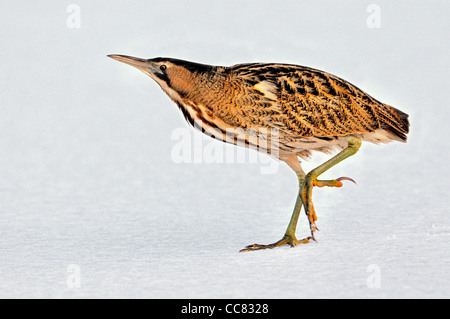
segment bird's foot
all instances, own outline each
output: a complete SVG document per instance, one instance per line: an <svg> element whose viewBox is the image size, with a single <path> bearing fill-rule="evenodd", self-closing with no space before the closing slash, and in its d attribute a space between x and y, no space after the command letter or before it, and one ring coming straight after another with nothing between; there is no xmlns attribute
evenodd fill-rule
<svg viewBox="0 0 450 319"><path fill-rule="evenodd" d="M342 187L343 185L342 180L347 180L353 182L354 184L358 184L351 178L347 177L341 177L334 180L313 180L312 185L312 186L323 187L327 186L328 187Z"/></svg>
<svg viewBox="0 0 450 319"><path fill-rule="evenodd" d="M347 180L352 182L356 184L354 180L348 177L341 177L334 180L323 180L311 179L309 183L305 182L302 187L301 192L302 199L305 204L305 210L310 226L311 236L308 238L315 240L314 236L314 232L319 230L315 223L317 221L317 217L312 200L312 188L316 186L319 187L342 187L343 185L342 181Z"/></svg>
<svg viewBox="0 0 450 319"><path fill-rule="evenodd" d="M251 251L253 251L265 249L271 249L277 247L283 246L284 245L288 245L292 247L295 247L296 245L309 243L311 239L312 240L315 240L314 237L308 237L301 240L297 240L294 236L289 236L285 235L282 239L274 243L266 245L255 244L246 246L244 249L240 250L240 252Z"/></svg>

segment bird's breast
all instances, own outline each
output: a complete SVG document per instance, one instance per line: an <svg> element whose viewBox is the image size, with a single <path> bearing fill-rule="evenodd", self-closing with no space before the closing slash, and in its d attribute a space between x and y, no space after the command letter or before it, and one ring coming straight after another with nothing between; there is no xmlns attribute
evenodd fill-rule
<svg viewBox="0 0 450 319"><path fill-rule="evenodd" d="M184 114L187 121L198 130L211 137L227 143L254 149L268 154L272 154L273 150L277 149L278 139L278 130L274 130L266 128L254 128L256 127L244 128L239 122L229 121L225 116L223 117L215 113L211 107L200 103L195 103L191 101L182 100L177 103Z"/></svg>

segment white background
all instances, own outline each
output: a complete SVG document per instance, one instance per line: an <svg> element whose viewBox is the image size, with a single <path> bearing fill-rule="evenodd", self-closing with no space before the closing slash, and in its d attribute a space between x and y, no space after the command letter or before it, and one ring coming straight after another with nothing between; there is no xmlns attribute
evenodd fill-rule
<svg viewBox="0 0 450 319"><path fill-rule="evenodd" d="M80 11L80 28L68 28L68 1L1 1L0 6L0 206L0 297L27 298L133 297L160 298L413 298L450 297L449 254L450 222L448 191L449 164L449 42L448 1L226 1L76 1ZM275 174L260 174L260 163L174 163L170 153L176 142L170 138L175 129L189 128L178 109L151 79L135 69L107 58L106 54L127 54L145 58L165 56L218 65L230 65L246 62L272 62L301 64L321 69L348 80L376 98L410 114L411 129L408 144L394 143L379 146L364 144L359 153L326 173L323 177L351 176L358 184L347 183L340 189L314 189L314 200L318 218L317 244L247 253L238 253L246 244L275 242L284 234L297 193L296 175L283 163ZM368 5L375 4L380 8L380 28L368 28ZM308 235L306 219L302 214L297 237ZM319 154L304 167L309 170L327 158ZM205 138L204 143L220 143Z"/></svg>

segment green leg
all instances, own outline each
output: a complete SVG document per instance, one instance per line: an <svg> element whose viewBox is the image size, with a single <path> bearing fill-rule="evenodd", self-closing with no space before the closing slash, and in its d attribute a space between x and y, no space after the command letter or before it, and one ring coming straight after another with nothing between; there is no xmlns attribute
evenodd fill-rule
<svg viewBox="0 0 450 319"><path fill-rule="evenodd" d="M264 249L273 248L287 244L291 246L296 246L296 245L309 242L309 239L297 240L295 234L296 227L298 220L303 204L301 197L301 186L303 185L306 174L302 171L297 172L299 182L299 191L290 222L288 226L285 234L282 239L272 244L266 245L255 244L247 246L240 252L246 251L250 251Z"/></svg>
<svg viewBox="0 0 450 319"><path fill-rule="evenodd" d="M342 185L341 180L348 180L355 182L347 177L342 177L335 180L317 180L317 177L335 165L357 152L361 144L361 140L359 138L352 136L347 137L348 145L345 149L331 159L313 170L306 175L302 170L297 171L300 189L292 215L285 234L282 239L272 244L264 245L255 244L247 246L240 251L249 251L272 248L288 244L288 245L293 246L300 244L308 243L311 239L315 240L313 231L318 230L315 224L317 219L312 202L312 188L315 186L322 187L326 186L331 187L341 187ZM304 206L310 225L311 233L311 237L300 240L296 239L295 234L297 223L302 206Z"/></svg>
<svg viewBox="0 0 450 319"><path fill-rule="evenodd" d="M361 145L361 141L359 138L352 136L347 137L348 146L342 151L332 158L308 173L305 177L300 193L301 198L304 205L306 214L310 224L311 234L311 238L314 239L314 233L317 229L315 222L317 219L312 201L312 188L315 186L323 187L321 186L341 187L342 185L341 180L347 179L353 181L352 179L345 177L339 178L335 180L323 181L316 180L320 175L329 169L357 152Z"/></svg>
<svg viewBox="0 0 450 319"><path fill-rule="evenodd" d="M285 234L283 238L285 238L293 242L295 242L296 238L295 237L295 233L298 220L303 204L303 202L301 196L301 190L306 174L301 174L297 173L298 178L299 182L299 191L293 212Z"/></svg>

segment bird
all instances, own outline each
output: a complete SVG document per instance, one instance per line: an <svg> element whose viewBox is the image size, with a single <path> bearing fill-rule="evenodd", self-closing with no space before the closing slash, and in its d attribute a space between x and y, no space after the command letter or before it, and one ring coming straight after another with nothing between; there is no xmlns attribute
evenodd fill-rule
<svg viewBox="0 0 450 319"><path fill-rule="evenodd" d="M355 182L351 177L341 177L330 180L319 179L320 175L357 152L364 141L377 144L397 141L406 143L409 126L408 114L394 107L379 101L344 79L318 69L300 65L281 63L243 63L230 66L217 66L164 57L145 59L124 55L113 54L108 57L137 68L153 79L179 108L187 122L197 129L215 139L256 150L287 164L296 173L299 185L298 194L288 226L281 239L270 244L251 244L239 251L253 251L285 246L291 247L315 241L317 215L312 202L312 191L314 187L342 187L344 180ZM307 173L302 169L302 160L309 160L315 151L333 155L330 159ZM303 239L296 239L296 228L302 207L305 212L309 225L310 236Z"/></svg>

